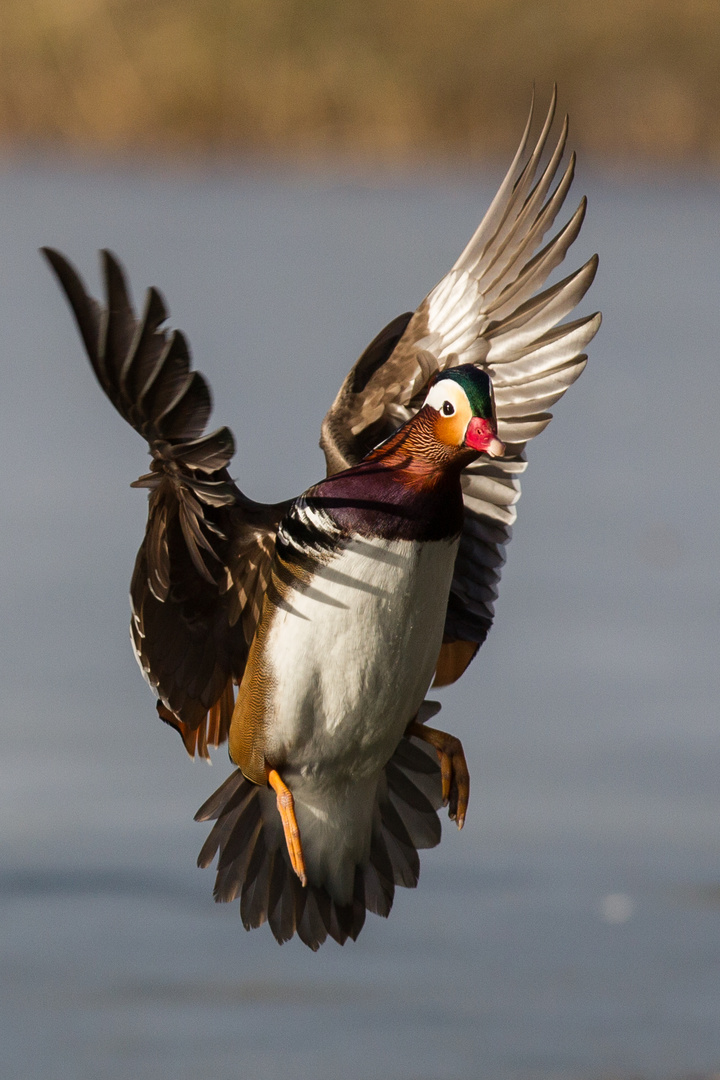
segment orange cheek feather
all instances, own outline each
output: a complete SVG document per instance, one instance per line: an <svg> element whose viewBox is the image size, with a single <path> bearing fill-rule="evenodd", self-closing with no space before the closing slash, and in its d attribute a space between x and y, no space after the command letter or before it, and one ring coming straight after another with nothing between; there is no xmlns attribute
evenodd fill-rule
<svg viewBox="0 0 720 1080"><path fill-rule="evenodd" d="M468 418L463 416L457 411L453 416L447 417L440 415L435 427L436 436L438 440L446 445L453 446L459 446L463 444Z"/></svg>

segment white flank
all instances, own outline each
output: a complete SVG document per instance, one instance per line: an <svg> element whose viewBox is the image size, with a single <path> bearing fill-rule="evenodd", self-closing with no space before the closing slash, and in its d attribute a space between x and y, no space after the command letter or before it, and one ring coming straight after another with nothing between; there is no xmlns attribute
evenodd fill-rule
<svg viewBox="0 0 720 1080"><path fill-rule="evenodd" d="M458 541L418 542L355 539L315 575L311 585L293 591L272 620L265 651L273 676L273 690L267 706L268 758L285 761L283 775L293 792L308 874L314 884L324 884L339 904L351 900L355 867L368 859L372 816L378 780L409 722L416 715L432 679L441 643Z"/></svg>

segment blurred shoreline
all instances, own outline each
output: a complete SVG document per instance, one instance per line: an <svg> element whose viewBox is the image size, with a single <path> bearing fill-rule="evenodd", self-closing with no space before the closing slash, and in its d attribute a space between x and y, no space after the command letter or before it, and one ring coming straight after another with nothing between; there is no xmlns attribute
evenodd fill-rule
<svg viewBox="0 0 720 1080"><path fill-rule="evenodd" d="M432 0L263 0L32 0L5 0L0 11L0 158L67 153L80 160L117 159L129 154L187 164L209 157L220 162L247 159L317 171L331 162L343 169L397 168L406 173L439 163L463 171L507 157L516 145L526 117L533 84L542 115L555 81L560 87L559 109L572 115L571 144L588 160L627 173L659 165L717 175L720 164L720 8L707 0L607 0L602 6L585 0L455 0L451 6Z"/></svg>
<svg viewBox="0 0 720 1080"><path fill-rule="evenodd" d="M162 153L141 147L111 148L100 145L81 147L58 143L49 146L41 143L0 145L0 176L26 170L36 173L147 177L203 182L215 179L245 177L265 180L272 177L281 182L352 186L385 190L441 187L447 185L463 188L479 183L497 184L505 174L523 131L520 124L516 132L516 145L503 153L490 147L478 146L475 160L450 156L438 157L417 155L413 160L380 159L336 152L309 155L266 149L189 147L165 149ZM681 162L634 158L604 158L578 148L571 131L564 159L574 150L578 155L574 185L579 190L589 183L643 185L663 189L716 186L720 173L720 166L694 158Z"/></svg>

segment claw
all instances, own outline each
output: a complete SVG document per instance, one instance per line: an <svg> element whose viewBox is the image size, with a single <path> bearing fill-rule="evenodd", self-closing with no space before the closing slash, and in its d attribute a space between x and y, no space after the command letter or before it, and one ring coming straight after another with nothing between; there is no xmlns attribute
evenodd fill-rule
<svg viewBox="0 0 720 1080"><path fill-rule="evenodd" d="M460 740L449 734L413 721L408 726L406 734L414 736L432 745L436 750L440 761L443 805L449 806L449 818L456 821L460 830L464 825L469 799L469 774L463 748Z"/></svg>
<svg viewBox="0 0 720 1080"><path fill-rule="evenodd" d="M267 768L267 780L270 787L275 791L277 798L277 805L281 818L287 847L292 867L303 886L307 886L307 879L299 829L294 809L294 801L291 790L285 784L276 770Z"/></svg>

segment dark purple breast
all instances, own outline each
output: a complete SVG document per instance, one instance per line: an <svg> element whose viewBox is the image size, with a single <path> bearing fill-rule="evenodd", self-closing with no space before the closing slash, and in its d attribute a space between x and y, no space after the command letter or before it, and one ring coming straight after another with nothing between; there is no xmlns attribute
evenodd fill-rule
<svg viewBox="0 0 720 1080"><path fill-rule="evenodd" d="M459 472L454 470L427 476L408 474L408 470L389 468L375 460L365 462L320 482L305 493L305 498L310 505L324 510L345 533L386 539L439 540L454 537L462 531L463 505Z"/></svg>

